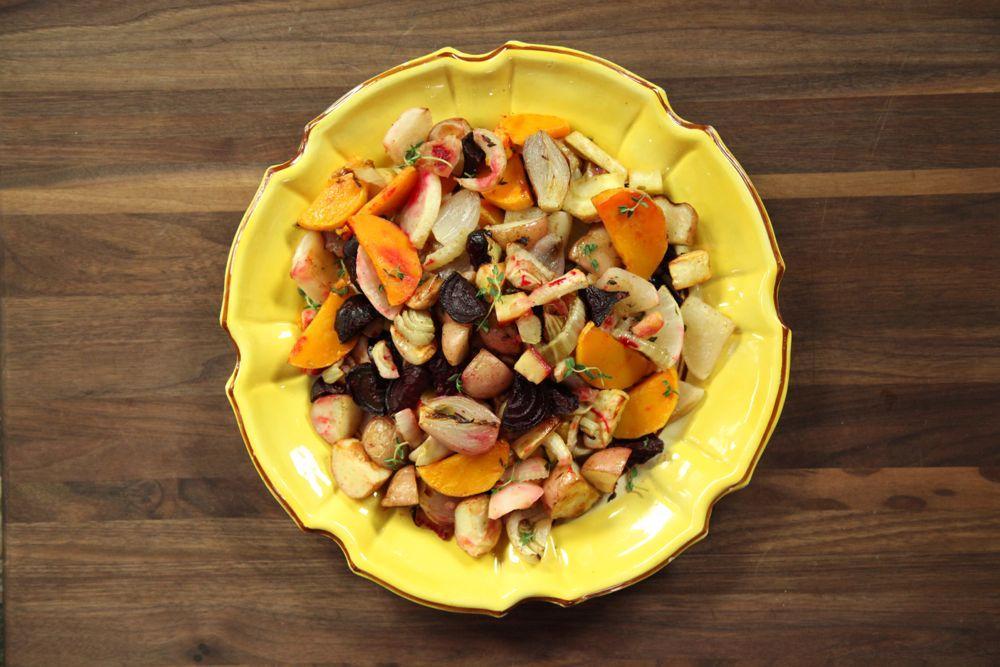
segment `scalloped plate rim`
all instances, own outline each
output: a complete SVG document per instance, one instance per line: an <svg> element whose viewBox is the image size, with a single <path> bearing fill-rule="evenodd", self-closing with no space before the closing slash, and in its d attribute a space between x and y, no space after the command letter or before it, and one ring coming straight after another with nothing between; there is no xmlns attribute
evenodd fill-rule
<svg viewBox="0 0 1000 667"><path fill-rule="evenodd" d="M395 66L353 87L305 125L302 137L293 157L282 163L268 167L236 230L227 260L220 320L220 325L230 338L237 355L235 367L226 384L226 393L246 448L256 470L270 492L302 531L322 535L332 540L341 550L351 571L404 598L422 605L450 612L480 614L501 618L521 604L532 601L542 601L567 607L624 589L657 573L687 549L706 537L715 505L724 497L747 486L775 428L788 391L790 362L791 332L780 312L778 294L785 268L770 220L759 194L742 167L712 126L688 121L674 112L663 89L644 78L604 58L568 47L510 40L485 54L468 54L452 47L446 47ZM604 66L650 90L656 95L665 113L679 126L705 132L734 168L749 192L760 214L775 259L773 302L782 340L780 381L768 423L744 475L708 501L703 528L655 566L623 582L571 599L548 596L530 596L519 599L500 610L449 605L422 598L407 592L357 566L341 538L328 530L307 526L275 487L259 462L246 430L234 390L241 363L241 350L228 325L228 313L233 260L244 230L272 177L277 173L295 164L305 151L312 129L346 100L363 88L403 70L443 57L472 62L489 60L508 50L528 50L557 53L580 58Z"/></svg>

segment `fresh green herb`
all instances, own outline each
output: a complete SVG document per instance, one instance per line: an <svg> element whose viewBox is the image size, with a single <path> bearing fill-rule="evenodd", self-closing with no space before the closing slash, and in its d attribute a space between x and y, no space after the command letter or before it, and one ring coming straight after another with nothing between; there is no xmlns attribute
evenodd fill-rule
<svg viewBox="0 0 1000 667"><path fill-rule="evenodd" d="M341 287L333 287L331 291L339 296L345 296L349 293L349 289L346 285Z"/></svg>
<svg viewBox="0 0 1000 667"><path fill-rule="evenodd" d="M310 297L300 288L298 290L299 293L304 299L308 308L319 310L323 304L314 300Z"/></svg>
<svg viewBox="0 0 1000 667"><path fill-rule="evenodd" d="M521 545L525 547L529 545L535 538L535 531L531 528L526 528L522 526L519 526L518 533L519 540Z"/></svg>
<svg viewBox="0 0 1000 667"><path fill-rule="evenodd" d="M341 257L339 260L339 264L338 279L349 275L344 261Z"/></svg>
<svg viewBox="0 0 1000 667"><path fill-rule="evenodd" d="M383 461L392 468L396 468L402 465L406 459L408 443L397 437L395 440L396 444L392 457Z"/></svg>
<svg viewBox="0 0 1000 667"><path fill-rule="evenodd" d="M572 372L581 374L591 380L600 380L603 387L605 379L612 379L613 376L602 372L596 367L583 365L576 362L574 358L568 357L565 361L567 368Z"/></svg>
<svg viewBox="0 0 1000 667"><path fill-rule="evenodd" d="M383 270L387 276L399 280L404 280L406 277L406 275L398 265L395 270L391 271L384 269Z"/></svg>
<svg viewBox="0 0 1000 667"><path fill-rule="evenodd" d="M491 495L499 491L512 483L513 483L513 479L508 479L508 480L499 484L495 486L489 490L489 494Z"/></svg>
<svg viewBox="0 0 1000 667"><path fill-rule="evenodd" d="M626 489L629 493L635 491L634 482L638 472L637 468L632 467L628 472L626 476Z"/></svg>
<svg viewBox="0 0 1000 667"><path fill-rule="evenodd" d="M631 207L622 205L617 208L620 215L625 215L627 219L632 217L639 206L648 207L648 205L645 200L649 198L645 192L641 191L638 196L634 195L631 198L634 203Z"/></svg>
<svg viewBox="0 0 1000 667"><path fill-rule="evenodd" d="M590 256L596 251L598 247L596 243L585 243L581 248L582 254L586 256L591 257L590 263L593 269L596 270L599 268L599 262L594 258Z"/></svg>
<svg viewBox="0 0 1000 667"><path fill-rule="evenodd" d="M404 164L407 166L411 166L419 160L427 160L440 162L449 166L450 167L454 166L448 161L438 157L430 155L420 155L420 146L425 142L420 142L413 145L405 152Z"/></svg>
<svg viewBox="0 0 1000 667"><path fill-rule="evenodd" d="M669 397L673 393L674 393L672 388L667 380L664 380L663 383L665 390L663 394L664 397Z"/></svg>
<svg viewBox="0 0 1000 667"><path fill-rule="evenodd" d="M378 287L378 291L380 292L384 292L384 286L381 284L379 284Z"/></svg>
<svg viewBox="0 0 1000 667"><path fill-rule="evenodd" d="M477 330L484 331L489 331L489 326L488 321L489 315L493 312L496 302L502 298L501 288L504 276L500 269L498 264L493 264L491 273L488 277L486 287L478 289L476 295L477 297L486 296L490 297L490 305L486 314L477 326Z"/></svg>
<svg viewBox="0 0 1000 667"><path fill-rule="evenodd" d="M461 378L461 374L457 373L448 378L448 382L453 382L456 388L460 393L464 393L464 389Z"/></svg>

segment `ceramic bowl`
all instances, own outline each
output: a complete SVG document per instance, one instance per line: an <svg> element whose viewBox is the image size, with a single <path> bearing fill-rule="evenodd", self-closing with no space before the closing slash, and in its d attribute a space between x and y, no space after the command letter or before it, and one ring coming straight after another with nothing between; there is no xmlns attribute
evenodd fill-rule
<svg viewBox="0 0 1000 667"><path fill-rule="evenodd" d="M713 128L684 121L671 110L663 90L627 70L595 56L567 48L511 42L485 55L471 55L447 48L400 65L354 88L307 125L297 154L286 163L269 168L235 235L227 267L221 321L236 345L239 360L226 388L249 454L267 487L302 529L328 536L342 548L352 570L411 600L443 609L501 615L523 600L540 599L567 606L622 588L653 574L706 534L712 507L723 496L746 485L776 423L787 387L791 335L777 311L777 289L784 268L764 206L747 176ZM710 250L715 277L696 291L739 326L713 376L704 383L708 397L692 414L668 427L666 455L637 478L635 492L621 494L577 519L554 527L547 555L538 565L522 562L508 545L496 555L474 559L426 529L416 528L406 510L382 511L376 497L359 503L336 491L329 469L329 446L312 431L308 415L309 379L285 361L299 331L297 323L301 301L288 275L291 254L301 233L293 223L331 172L351 158L384 156L380 139L402 109L428 106L436 119L462 115L475 126L493 127L503 113L532 112L560 115L632 169L661 169L668 196L694 205L700 216L698 246Z"/></svg>

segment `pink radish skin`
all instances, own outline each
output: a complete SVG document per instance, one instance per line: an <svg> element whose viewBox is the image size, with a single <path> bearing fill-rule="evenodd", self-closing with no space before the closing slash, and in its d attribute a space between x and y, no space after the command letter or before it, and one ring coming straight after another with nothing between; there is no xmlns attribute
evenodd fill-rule
<svg viewBox="0 0 1000 667"><path fill-rule="evenodd" d="M377 311L387 319L392 320L401 312L402 306L390 306L388 299L384 291L380 290L381 284L377 276L376 269L363 249L358 249L356 269L357 280L362 291Z"/></svg>
<svg viewBox="0 0 1000 667"><path fill-rule="evenodd" d="M485 152L485 164L487 168L486 173L476 177L458 179L459 184L469 190L481 192L491 189L497 185L506 167L507 161L505 150L501 141L494 133L484 129L476 129L472 131L475 143Z"/></svg>
<svg viewBox="0 0 1000 667"><path fill-rule="evenodd" d="M300 326L303 331L307 328L314 318L318 311L313 308L307 308L302 310L300 317Z"/></svg>
<svg viewBox="0 0 1000 667"><path fill-rule="evenodd" d="M396 413L393 417L398 431L405 441L415 447L423 441L423 433L419 427L416 414L413 409L407 408Z"/></svg>
<svg viewBox="0 0 1000 667"><path fill-rule="evenodd" d="M432 173L443 178L451 175L463 157L461 140L451 135L437 140L426 142L420 146L419 154L422 158L417 160L416 165L418 169ZM435 159L422 159L423 157L434 158Z"/></svg>
<svg viewBox="0 0 1000 667"><path fill-rule="evenodd" d="M490 519L498 519L511 512L531 507L545 492L540 485L523 482L516 482L508 485L493 494L490 498L488 515Z"/></svg>
<svg viewBox="0 0 1000 667"><path fill-rule="evenodd" d="M423 249L432 227L438 216L442 202L442 190L440 180L433 172L421 172L418 183L400 212L396 220L397 224L408 236L416 249Z"/></svg>
<svg viewBox="0 0 1000 667"><path fill-rule="evenodd" d="M510 479L516 482L523 482L548 478L548 468L544 459L534 456L514 465L510 474Z"/></svg>

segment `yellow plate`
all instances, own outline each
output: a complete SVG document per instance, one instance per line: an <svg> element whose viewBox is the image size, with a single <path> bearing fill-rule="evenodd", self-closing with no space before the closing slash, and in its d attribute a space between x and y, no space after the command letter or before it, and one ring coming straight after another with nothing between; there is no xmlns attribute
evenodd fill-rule
<svg viewBox="0 0 1000 667"><path fill-rule="evenodd" d="M396 67L354 88L306 126L297 155L286 163L269 168L235 235L228 263L221 319L237 347L238 363L226 388L248 450L265 484L302 529L327 535L342 547L352 570L414 601L444 609L500 615L529 597L569 605L625 587L654 573L706 534L711 508L720 497L746 485L778 418L787 387L790 333L779 317L776 301L783 265L764 206L747 176L712 128L684 121L672 112L662 89L606 60L567 48L511 42L485 55L470 55L447 48ZM669 427L673 440L661 462L638 475L636 493L625 493L576 520L555 527L546 558L537 566L520 561L509 547L495 557L471 559L452 542L443 542L429 530L416 528L406 511L383 511L375 498L359 503L336 491L328 468L329 447L311 428L308 415L308 378L285 362L297 334L301 300L288 274L291 255L301 233L293 224L331 172L353 157L383 157L381 138L402 109L429 106L436 120L462 115L475 126L493 127L502 113L533 112L560 115L632 169L662 169L666 190L673 200L691 202L699 212L698 246L710 250L715 277L698 292L737 324L739 329L713 376L705 383L707 398L695 412Z"/></svg>

